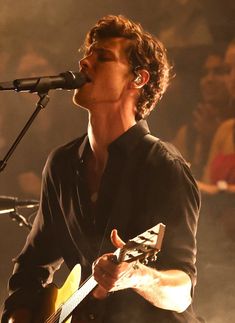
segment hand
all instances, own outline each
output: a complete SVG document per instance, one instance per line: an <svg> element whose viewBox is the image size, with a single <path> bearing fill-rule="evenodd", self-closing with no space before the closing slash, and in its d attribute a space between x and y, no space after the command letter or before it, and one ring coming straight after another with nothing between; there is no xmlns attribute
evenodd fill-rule
<svg viewBox="0 0 235 323"><path fill-rule="evenodd" d="M111 254L106 254L102 256L95 261L93 265L93 273L95 280L99 283L98 287L94 290L93 295L96 298L101 299L106 297L110 291L115 291L132 287L135 287L136 283L138 279L136 274L136 270L134 268L132 263L124 262L117 264L113 261L114 254L110 253ZM115 228L111 233L111 240L113 244L116 248L122 248L125 244L119 236Z"/></svg>
<svg viewBox="0 0 235 323"><path fill-rule="evenodd" d="M213 184L209 184L199 181L197 181L198 188L199 188L201 192L207 194L211 195L215 195L219 193L219 190L217 185Z"/></svg>

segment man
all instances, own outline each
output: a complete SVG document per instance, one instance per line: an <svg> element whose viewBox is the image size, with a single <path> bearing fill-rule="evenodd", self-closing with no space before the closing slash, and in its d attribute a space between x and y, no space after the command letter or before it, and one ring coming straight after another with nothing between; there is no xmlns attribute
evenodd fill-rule
<svg viewBox="0 0 235 323"><path fill-rule="evenodd" d="M84 276L93 267L93 274L99 286L92 293L92 307L88 308L87 321L94 319L94 313L100 304L104 304L101 321L106 323L117 322L196 322L191 305L196 276L195 261L195 236L198 214L199 200L197 187L185 162L172 147L151 136L144 120L159 100L167 87L169 75L169 68L164 47L152 36L142 30L141 26L121 16L107 16L99 21L87 36L85 44L85 56L80 62L80 69L90 81L74 93L74 103L87 109L89 115L88 130L86 135L56 150L50 155L44 170L40 208L32 230L22 252L15 260L15 269L9 283L11 295L5 302L5 314L3 322L7 322L7 317L11 317L10 322L29 322L38 300L39 291L49 280L57 261L62 258L71 270L76 263L82 264ZM135 265L127 263L115 264L108 243L110 232L113 245L117 248L123 246L123 241L133 237L158 223L163 222L167 227L162 251L157 262L152 262L148 265L141 264Z"/></svg>

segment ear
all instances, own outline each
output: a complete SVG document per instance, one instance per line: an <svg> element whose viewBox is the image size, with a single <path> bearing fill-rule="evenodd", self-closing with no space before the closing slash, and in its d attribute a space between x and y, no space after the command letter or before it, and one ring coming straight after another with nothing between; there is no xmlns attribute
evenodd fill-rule
<svg viewBox="0 0 235 323"><path fill-rule="evenodd" d="M134 80L132 82L131 87L134 88L138 89L141 88L149 81L150 77L150 76L149 72L145 69L141 69L139 70L134 74L136 74Z"/></svg>

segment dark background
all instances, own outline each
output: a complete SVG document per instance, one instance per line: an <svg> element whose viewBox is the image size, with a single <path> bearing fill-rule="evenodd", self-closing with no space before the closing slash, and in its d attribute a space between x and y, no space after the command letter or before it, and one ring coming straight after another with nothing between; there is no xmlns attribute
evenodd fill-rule
<svg viewBox="0 0 235 323"><path fill-rule="evenodd" d="M5 81L28 75L17 75L17 67L20 57L28 47L33 48L47 57L49 63L56 74L68 70L77 70L77 63L81 55L78 50L84 40L85 34L99 18L107 14L121 14L141 23L145 29L159 37L166 46L176 75L171 84L169 90L150 117L149 122L153 134L166 140L171 140L179 126L188 120L199 97L198 84L202 62L211 46L224 46L235 37L235 2L231 0L137 0L68 0L34 1L30 0L18 1L0 0L0 59L3 63L6 57L6 62L0 74L0 81ZM41 112L56 121L53 125L53 140L47 133L41 132L41 136L45 143L52 142L58 145L84 133L86 126L86 114L81 110L74 108L71 100L72 92L55 91L50 93L51 101L46 110ZM230 278L226 270L227 266L223 256L218 264L218 271L213 281L200 283L200 279L196 294L195 305L197 312L210 322L217 323L231 322L230 318L234 315L234 309L226 307L228 298L235 297L229 294L221 294L214 300L208 292L214 293L211 283L217 291L218 277L226 277L228 282ZM6 297L6 283L12 269L11 259L21 248L28 230L19 227L9 219L7 214L0 214L0 302ZM0 109L8 112L11 117L4 126L12 129L2 150L0 145L0 159L4 156L12 141L34 109L37 97L30 94L25 94L34 97L22 104L21 95L14 93L0 93ZM3 174L0 174L0 194L14 196L18 193L14 184L14 170L19 161L19 155L24 155L28 162L34 162L32 157L35 153L35 149L41 153L43 163L45 159L50 146L41 144L37 145L34 135L34 129L27 134L27 138L22 142L19 150L10 161ZM202 229L203 234L210 232L212 227ZM40 128L36 121L32 127ZM31 196L21 196L26 199ZM215 245L221 242L215 240ZM215 247L211 252L217 252ZM61 281L62 274L57 279ZM231 278L231 285L235 280ZM204 244L202 248L208 247Z"/></svg>

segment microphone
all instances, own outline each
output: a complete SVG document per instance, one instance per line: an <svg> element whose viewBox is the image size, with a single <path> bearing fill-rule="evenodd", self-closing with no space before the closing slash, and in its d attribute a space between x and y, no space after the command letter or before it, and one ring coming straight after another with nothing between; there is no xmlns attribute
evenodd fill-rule
<svg viewBox="0 0 235 323"><path fill-rule="evenodd" d="M15 209L19 207L28 208L32 208L39 205L39 201L35 200L22 200L15 197L4 196L0 196L0 214L8 213L11 212L15 211Z"/></svg>
<svg viewBox="0 0 235 323"><path fill-rule="evenodd" d="M85 83L90 81L84 73L80 72L67 71L56 76L42 76L27 78L20 79L16 79L12 81L6 82L0 82L0 91L13 90L19 92L23 91L32 93L35 92L45 92L51 89L62 89L69 90L76 89L82 87Z"/></svg>

